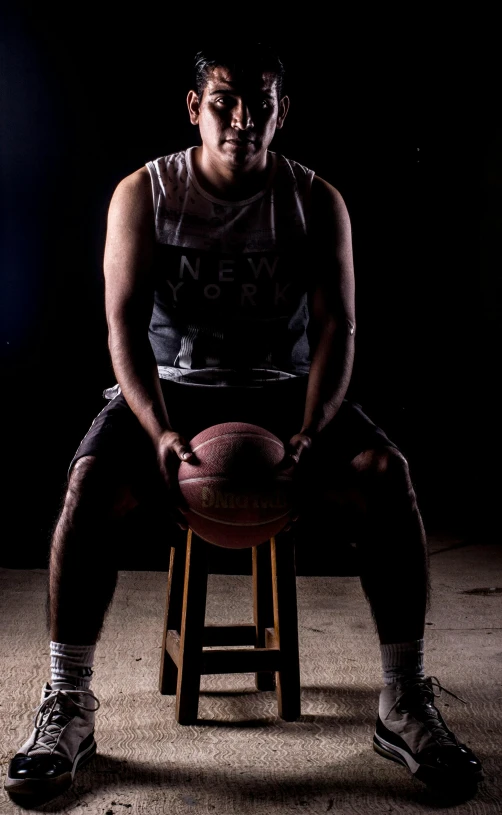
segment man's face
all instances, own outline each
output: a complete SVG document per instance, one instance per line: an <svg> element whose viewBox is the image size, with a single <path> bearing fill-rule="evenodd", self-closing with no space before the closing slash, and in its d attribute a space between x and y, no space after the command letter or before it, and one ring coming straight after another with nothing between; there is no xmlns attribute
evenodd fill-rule
<svg viewBox="0 0 502 815"><path fill-rule="evenodd" d="M190 91L187 101L192 124L198 124L204 149L213 161L223 162L224 166L244 169L263 165L268 147L277 128L281 128L288 109L288 98L277 99L277 78L272 74L265 73L253 78L234 78L227 68L215 67L209 75L207 83L200 100L194 91Z"/></svg>

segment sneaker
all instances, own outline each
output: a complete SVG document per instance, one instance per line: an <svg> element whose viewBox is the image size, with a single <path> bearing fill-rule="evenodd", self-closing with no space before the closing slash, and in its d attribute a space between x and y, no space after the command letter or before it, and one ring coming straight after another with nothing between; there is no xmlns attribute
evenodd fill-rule
<svg viewBox="0 0 502 815"><path fill-rule="evenodd" d="M79 689L69 685L63 689L53 690L47 682L42 689L41 703L36 712L33 732L10 762L5 787L9 794L36 796L58 795L71 786L76 770L91 758L96 753L96 744L94 738L94 714L101 704L91 691Z"/></svg>
<svg viewBox="0 0 502 815"><path fill-rule="evenodd" d="M373 742L374 749L381 755L407 767L414 776L430 786L443 786L461 782L464 786L481 781L484 777L480 761L466 745L461 743L445 723L433 700L443 691L463 702L459 697L442 687L436 677L411 679L384 687L380 693L379 710ZM435 694L434 686L440 690Z"/></svg>

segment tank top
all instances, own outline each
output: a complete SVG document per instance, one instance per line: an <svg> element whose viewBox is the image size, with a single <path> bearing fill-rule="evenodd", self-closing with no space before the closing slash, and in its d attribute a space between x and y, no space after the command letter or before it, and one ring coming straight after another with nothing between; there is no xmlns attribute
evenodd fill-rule
<svg viewBox="0 0 502 815"><path fill-rule="evenodd" d="M147 162L151 178L155 220L154 303L149 329L149 337L161 377L189 384L205 384L213 386L262 385L278 379L308 375L310 365L310 351L307 333L309 283L312 279L308 248L309 205L313 171L272 151L268 153L269 174L264 189L243 202L219 200L201 188L194 173L192 148Z"/></svg>

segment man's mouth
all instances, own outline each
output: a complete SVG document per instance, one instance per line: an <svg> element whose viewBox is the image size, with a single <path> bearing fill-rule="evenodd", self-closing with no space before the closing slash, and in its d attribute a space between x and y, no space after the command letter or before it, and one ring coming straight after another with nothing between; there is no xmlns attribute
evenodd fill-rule
<svg viewBox="0 0 502 815"><path fill-rule="evenodd" d="M226 141L232 144L235 144L239 146L245 146L249 144L251 144L255 141L252 139L227 139Z"/></svg>

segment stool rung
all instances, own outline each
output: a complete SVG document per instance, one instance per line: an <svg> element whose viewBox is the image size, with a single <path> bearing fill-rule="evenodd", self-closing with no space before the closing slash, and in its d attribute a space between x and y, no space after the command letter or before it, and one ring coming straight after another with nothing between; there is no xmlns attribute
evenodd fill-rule
<svg viewBox="0 0 502 815"><path fill-rule="evenodd" d="M202 651L201 674L246 673L252 673L264 671L276 671L280 670L281 656L279 649L256 649Z"/></svg>
<svg viewBox="0 0 502 815"><path fill-rule="evenodd" d="M256 626L244 623L227 625L219 624L205 626L203 636L203 646L232 645L254 645L256 641Z"/></svg>
<svg viewBox="0 0 502 815"><path fill-rule="evenodd" d="M225 651L214 650L210 652L203 651L203 657L208 654L210 660L217 661L223 655L223 663L228 661L228 653L233 656L238 653L238 659L248 665L248 653L258 659L257 667L252 667L251 672L266 670L276 671L279 667L262 667L262 663L268 659L262 655L271 652L273 665L276 666L276 655L280 653L274 629L268 628L266 632L266 648L255 648L244 650ZM219 635L233 626L221 626L222 632L214 631L219 627L210 625L210 636L204 638L204 646L209 647L216 645L253 645L255 637L248 642L230 642ZM179 665L181 643L180 632L171 629L167 632L165 648L177 666ZM234 670L222 670L221 672L230 673L237 672L247 672L247 668L238 668ZM255 635L255 627L250 625L242 625L242 628L250 629L248 633ZM202 674L215 672L202 670Z"/></svg>
<svg viewBox="0 0 502 815"><path fill-rule="evenodd" d="M176 665L179 666L180 646L180 635L178 631L170 629L166 634L165 648L168 653Z"/></svg>

